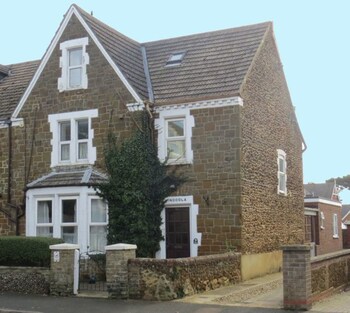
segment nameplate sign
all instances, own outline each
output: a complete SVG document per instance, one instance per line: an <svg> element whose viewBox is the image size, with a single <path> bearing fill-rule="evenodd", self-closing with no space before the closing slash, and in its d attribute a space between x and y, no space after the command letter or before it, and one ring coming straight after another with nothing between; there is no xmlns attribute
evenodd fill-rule
<svg viewBox="0 0 350 313"><path fill-rule="evenodd" d="M190 198L191 197L182 196L184 197L181 196L177 197L171 197L167 198L166 204L188 204L192 202Z"/></svg>

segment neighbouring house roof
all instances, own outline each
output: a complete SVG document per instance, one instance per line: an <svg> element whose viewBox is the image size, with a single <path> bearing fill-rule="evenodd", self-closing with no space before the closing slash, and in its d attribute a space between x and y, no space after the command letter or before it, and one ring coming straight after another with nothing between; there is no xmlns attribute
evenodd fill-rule
<svg viewBox="0 0 350 313"><path fill-rule="evenodd" d="M0 64L0 79L2 79L2 77L7 76L8 76L9 72L10 72L10 68L7 66Z"/></svg>
<svg viewBox="0 0 350 313"><path fill-rule="evenodd" d="M338 195L336 192L335 188L336 186L334 182L330 182L326 183L312 183L304 184L304 197L307 198L321 198L334 201L339 201L338 199Z"/></svg>
<svg viewBox="0 0 350 313"><path fill-rule="evenodd" d="M0 120L10 118L13 112L27 87L35 72L40 62L41 61L30 61L32 62L27 62L9 65L0 65L0 72L6 74L0 81Z"/></svg>
<svg viewBox="0 0 350 313"><path fill-rule="evenodd" d="M90 167L81 168L71 167L73 168L65 167L60 170L54 171L28 184L27 187L28 189L41 188L55 187L66 186L93 186L103 182L107 182L107 176L97 170Z"/></svg>
<svg viewBox="0 0 350 313"><path fill-rule="evenodd" d="M347 205L343 205L342 208L342 219L343 223L349 224L350 226L350 206L349 204Z"/></svg>

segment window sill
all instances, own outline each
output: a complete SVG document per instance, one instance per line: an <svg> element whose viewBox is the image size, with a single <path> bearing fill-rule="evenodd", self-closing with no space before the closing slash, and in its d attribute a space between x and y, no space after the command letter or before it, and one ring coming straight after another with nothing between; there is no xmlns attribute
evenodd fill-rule
<svg viewBox="0 0 350 313"><path fill-rule="evenodd" d="M339 236L337 235L333 235L334 240L335 239L339 239Z"/></svg>
<svg viewBox="0 0 350 313"><path fill-rule="evenodd" d="M71 88L65 88L59 89L60 94L62 92L76 91L83 90L87 89L87 87L81 86L77 87Z"/></svg>
<svg viewBox="0 0 350 313"><path fill-rule="evenodd" d="M192 161L184 160L168 160L166 163L166 165L170 165L168 166L175 165L190 165L194 163Z"/></svg>

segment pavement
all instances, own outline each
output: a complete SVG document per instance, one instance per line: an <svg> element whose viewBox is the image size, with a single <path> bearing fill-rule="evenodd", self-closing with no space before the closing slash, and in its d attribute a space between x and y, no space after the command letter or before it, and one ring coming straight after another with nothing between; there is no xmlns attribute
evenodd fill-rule
<svg viewBox="0 0 350 313"><path fill-rule="evenodd" d="M284 312L283 307L283 284L282 273L277 273L246 281L239 284L225 287L184 298L185 299L175 300L188 303L217 304L239 308L264 308L270 310L267 312L276 312L272 310L280 310ZM350 313L350 287L347 290L313 304L312 309L307 312L318 313L322 312L333 313Z"/></svg>
<svg viewBox="0 0 350 313"><path fill-rule="evenodd" d="M33 295L28 295L9 293L0 293L0 313L88 313L92 312L97 313L166 313L274 313L287 312L282 309L283 303L283 298L282 275L278 273L254 279L235 285L225 287L177 300L165 302L132 300L116 300L96 298L68 297L60 297ZM323 312L332 313L350 313L350 290L335 295L313 305L313 309L308 312L317 313Z"/></svg>

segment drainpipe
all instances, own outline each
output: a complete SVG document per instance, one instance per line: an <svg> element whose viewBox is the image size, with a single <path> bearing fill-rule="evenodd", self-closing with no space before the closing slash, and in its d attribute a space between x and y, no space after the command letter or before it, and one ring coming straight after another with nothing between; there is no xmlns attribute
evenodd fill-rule
<svg viewBox="0 0 350 313"><path fill-rule="evenodd" d="M8 174L7 199L7 203L10 204L12 199L11 198L11 190L12 184L11 186L12 176L12 122L10 118L5 122L8 126Z"/></svg>

